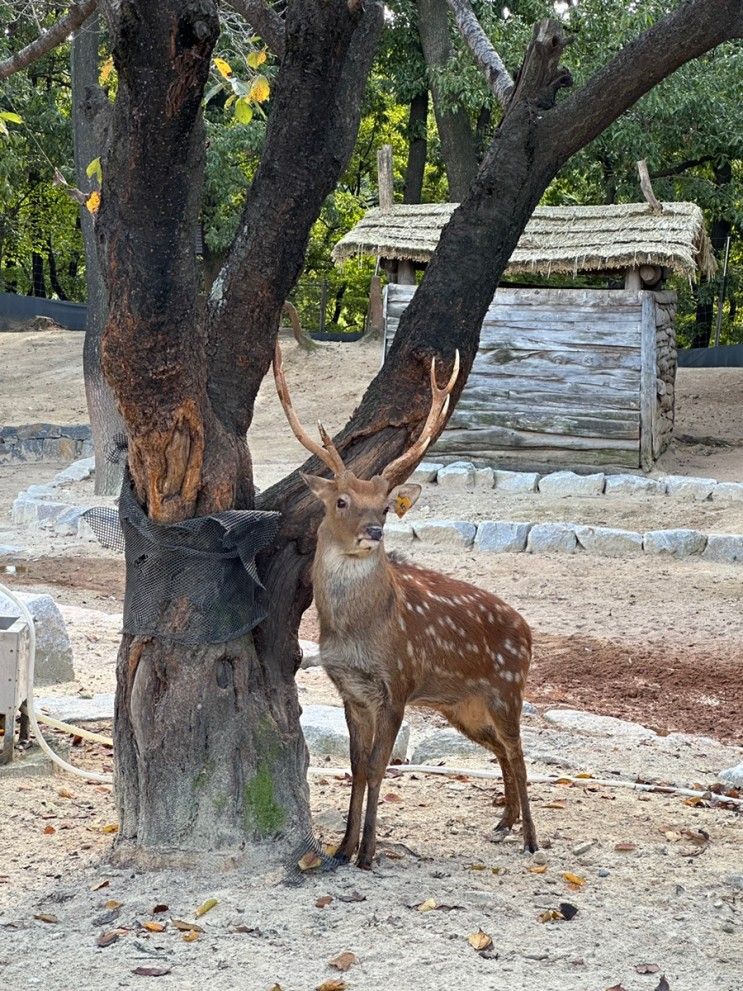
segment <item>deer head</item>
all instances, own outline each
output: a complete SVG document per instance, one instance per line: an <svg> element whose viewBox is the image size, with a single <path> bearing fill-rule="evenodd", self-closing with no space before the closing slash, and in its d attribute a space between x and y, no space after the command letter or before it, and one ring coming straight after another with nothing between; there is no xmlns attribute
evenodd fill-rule
<svg viewBox="0 0 743 991"><path fill-rule="evenodd" d="M421 486L413 483L393 485L392 478L406 475L417 464L444 421L448 409L450 393L459 374L459 352L455 352L454 366L451 377L443 388L437 386L434 357L431 363L432 404L420 435L411 447L370 480L360 479L347 468L323 425L318 423L322 444L314 441L300 423L292 404L283 370L280 346L277 340L273 364L274 375L278 396L293 432L303 446L322 461L333 473L332 479L302 474L303 480L325 507L323 528L344 555L356 557L366 557L376 552L381 544L384 522L391 508L400 518L415 504L421 492Z"/></svg>

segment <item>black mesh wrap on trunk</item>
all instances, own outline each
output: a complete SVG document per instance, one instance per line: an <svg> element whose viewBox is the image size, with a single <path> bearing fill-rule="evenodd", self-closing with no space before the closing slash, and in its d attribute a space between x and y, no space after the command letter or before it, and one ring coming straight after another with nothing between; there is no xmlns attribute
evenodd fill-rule
<svg viewBox="0 0 743 991"><path fill-rule="evenodd" d="M262 588L255 562L256 553L272 542L278 530L280 513L253 510L223 512L166 525L155 523L145 515L134 494L129 473L125 471L117 519L115 510L98 506L85 512L84 518L103 545L124 551L127 570L122 627L125 633L141 636L147 634L189 645L224 642L236 639L252 630L268 613L261 600Z"/></svg>

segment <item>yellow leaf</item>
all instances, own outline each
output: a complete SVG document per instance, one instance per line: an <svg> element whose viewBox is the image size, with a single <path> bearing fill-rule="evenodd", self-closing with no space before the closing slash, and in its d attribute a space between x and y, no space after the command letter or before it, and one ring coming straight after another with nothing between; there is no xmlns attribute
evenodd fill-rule
<svg viewBox="0 0 743 991"><path fill-rule="evenodd" d="M437 903L435 899L429 898L419 905L418 904L417 910L420 912L426 912L437 908Z"/></svg>
<svg viewBox="0 0 743 991"><path fill-rule="evenodd" d="M332 979L324 982L316 988L316 991L345 991L347 986L344 980L336 979Z"/></svg>
<svg viewBox="0 0 743 991"><path fill-rule="evenodd" d="M108 910L114 910L122 907L123 903L114 899L110 899L105 902L105 908Z"/></svg>
<svg viewBox="0 0 743 991"><path fill-rule="evenodd" d="M161 932L165 931L166 927L163 923L161 923L154 921L147 921L143 923L143 928L150 932Z"/></svg>
<svg viewBox="0 0 743 991"><path fill-rule="evenodd" d="M298 866L300 870L305 871L315 869L320 866L322 862L321 859L315 851L310 850L301 857L298 862Z"/></svg>
<svg viewBox="0 0 743 991"><path fill-rule="evenodd" d="M585 883L585 878L571 872L565 872L563 875L564 880L570 884L579 887L583 886Z"/></svg>
<svg viewBox="0 0 743 991"><path fill-rule="evenodd" d="M96 213L100 205L100 193L93 191L87 199L86 204L91 213ZM100 831L105 834L110 834L117 833L119 829L118 824L114 823L103 824Z"/></svg>
<svg viewBox="0 0 743 991"><path fill-rule="evenodd" d="M557 809L566 809L566 802L563 800L555 800L545 804L544 808Z"/></svg>
<svg viewBox="0 0 743 991"><path fill-rule="evenodd" d="M179 931L191 932L189 931L203 932L204 930L199 925L183 920L172 918L170 921L172 926Z"/></svg>
<svg viewBox="0 0 743 991"><path fill-rule="evenodd" d="M67 799L73 799L76 797L72 792L64 788L60 788L57 793L59 797Z"/></svg>
<svg viewBox="0 0 743 991"><path fill-rule="evenodd" d="M225 78L231 78L233 71L229 63L225 60L215 56L214 63L219 73Z"/></svg>
<svg viewBox="0 0 743 991"><path fill-rule="evenodd" d="M528 867L528 871L534 874L544 874L547 869L547 864L535 864Z"/></svg>
<svg viewBox="0 0 743 991"><path fill-rule="evenodd" d="M183 934L183 940L190 943L198 940L200 935L199 931L193 929Z"/></svg>
<svg viewBox="0 0 743 991"><path fill-rule="evenodd" d="M249 124L253 117L253 110L250 104L249 98L246 96L241 96L235 103L235 107L234 112L236 120L241 124Z"/></svg>
<svg viewBox="0 0 743 991"><path fill-rule="evenodd" d="M546 910L540 914L537 918L539 922L544 923L564 920L564 916L557 910Z"/></svg>
<svg viewBox="0 0 743 991"><path fill-rule="evenodd" d="M402 495L398 495L395 500L394 505L394 511L398 517L402 518L412 505L412 500L406 496Z"/></svg>
<svg viewBox="0 0 743 991"><path fill-rule="evenodd" d="M468 936L467 941L476 951L480 952L489 949L493 944L492 938L480 929L478 931Z"/></svg>
<svg viewBox="0 0 743 991"><path fill-rule="evenodd" d="M267 61L267 54L265 50L259 50L261 51L251 52L247 57L247 63L251 69L255 69L260 68L258 67Z"/></svg>
<svg viewBox="0 0 743 991"><path fill-rule="evenodd" d="M99 85L104 86L112 75L114 67L113 57L109 55L109 58L102 64L99 75Z"/></svg>
<svg viewBox="0 0 743 991"><path fill-rule="evenodd" d="M579 779L592 779L593 775L590 773L584 772L582 772L575 775L575 777Z"/></svg>
<svg viewBox="0 0 743 991"><path fill-rule="evenodd" d="M344 972L348 970L353 965L359 963L359 958L353 953L349 951L345 951L335 958L329 961L329 966Z"/></svg>
<svg viewBox="0 0 743 991"><path fill-rule="evenodd" d="M254 79L247 97L255 102L260 103L264 102L269 99L270 93L270 86L268 81L265 76L259 75Z"/></svg>
<svg viewBox="0 0 743 991"><path fill-rule="evenodd" d="M194 913L196 918L200 918L212 909L218 904L218 900L214 898L209 898L198 907Z"/></svg>

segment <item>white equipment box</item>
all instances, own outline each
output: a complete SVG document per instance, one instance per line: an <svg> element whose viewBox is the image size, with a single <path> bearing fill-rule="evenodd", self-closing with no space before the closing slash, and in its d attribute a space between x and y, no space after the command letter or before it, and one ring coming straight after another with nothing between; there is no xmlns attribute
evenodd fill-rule
<svg viewBox="0 0 743 991"><path fill-rule="evenodd" d="M0 615L0 720L4 728L3 746L0 752L0 764L10 763L13 759L15 723L16 712L27 697L27 658L28 630L25 621L14 616L10 617Z"/></svg>

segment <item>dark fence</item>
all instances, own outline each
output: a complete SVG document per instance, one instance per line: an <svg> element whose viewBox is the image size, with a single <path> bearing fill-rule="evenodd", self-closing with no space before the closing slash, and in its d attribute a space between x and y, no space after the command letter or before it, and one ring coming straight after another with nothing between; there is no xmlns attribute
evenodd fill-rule
<svg viewBox="0 0 743 991"><path fill-rule="evenodd" d="M16 325L26 323L38 316L47 316L59 325L71 330L84 331L86 325L87 305L9 293L0 293L0 331L12 330Z"/></svg>
<svg viewBox="0 0 743 991"><path fill-rule="evenodd" d="M678 363L680 367L712 368L717 367L743 367L743 344L682 350L678 350Z"/></svg>

